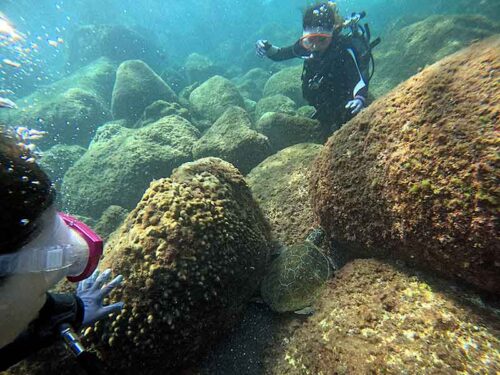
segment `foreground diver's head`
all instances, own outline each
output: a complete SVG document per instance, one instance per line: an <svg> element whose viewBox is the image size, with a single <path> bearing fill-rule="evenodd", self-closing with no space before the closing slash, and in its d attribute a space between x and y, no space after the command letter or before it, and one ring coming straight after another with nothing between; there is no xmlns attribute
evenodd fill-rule
<svg viewBox="0 0 500 375"><path fill-rule="evenodd" d="M339 33L342 28L343 20L338 11L336 4L332 2L321 2L310 6L304 11L303 20L303 34L300 40L301 45L308 50L315 52L321 52L327 49L337 33Z"/></svg>
<svg viewBox="0 0 500 375"><path fill-rule="evenodd" d="M45 294L53 285L66 276L85 278L94 270L100 255L99 250L99 238L92 235L84 225L63 214L58 214L54 206L55 193L48 177L34 161L28 149L20 146L14 133L0 126L0 348L14 340L28 325L34 319L45 302Z"/></svg>

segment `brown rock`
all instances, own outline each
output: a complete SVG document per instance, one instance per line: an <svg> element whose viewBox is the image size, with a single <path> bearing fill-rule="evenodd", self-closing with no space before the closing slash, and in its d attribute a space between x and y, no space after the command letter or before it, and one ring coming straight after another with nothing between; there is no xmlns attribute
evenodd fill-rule
<svg viewBox="0 0 500 375"><path fill-rule="evenodd" d="M458 278L495 293L500 293L499 187L500 170L498 158L500 102L498 77L500 69L500 38L495 37L465 49L429 67L400 86L389 95L374 103L330 138L314 166L312 182L312 196L314 209L322 225L333 238L349 252L348 256L387 256L413 261L423 267L453 278Z"/></svg>

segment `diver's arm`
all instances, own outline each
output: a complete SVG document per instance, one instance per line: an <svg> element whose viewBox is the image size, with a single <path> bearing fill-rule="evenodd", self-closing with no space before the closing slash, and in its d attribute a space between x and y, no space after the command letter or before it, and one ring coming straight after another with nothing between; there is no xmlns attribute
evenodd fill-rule
<svg viewBox="0 0 500 375"><path fill-rule="evenodd" d="M75 329L79 329L82 324L84 312L84 306L80 298L73 294L57 294L47 293L47 297L46 302L40 311L37 319L30 323L27 330L20 334L15 341L7 345L0 349L0 371L3 371L41 349L49 346L59 339L59 327L65 323L69 324Z"/></svg>
<svg viewBox="0 0 500 375"><path fill-rule="evenodd" d="M294 58L299 57L309 56L311 54L306 49L302 47L298 41L290 46L281 48L273 46L271 48L267 53L267 57L274 61L282 61Z"/></svg>

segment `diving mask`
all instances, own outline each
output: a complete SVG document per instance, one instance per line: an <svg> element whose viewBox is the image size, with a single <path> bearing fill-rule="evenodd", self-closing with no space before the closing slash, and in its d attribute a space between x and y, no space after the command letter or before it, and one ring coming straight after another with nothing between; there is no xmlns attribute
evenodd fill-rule
<svg viewBox="0 0 500 375"><path fill-rule="evenodd" d="M56 213L54 222L33 241L27 244L16 253L0 255L0 276L24 273L42 272L63 271L68 280L72 282L78 282L90 276L96 268L102 254L103 244L101 238L86 225L68 214Z"/></svg>
<svg viewBox="0 0 500 375"><path fill-rule="evenodd" d="M332 39L333 35L333 31L320 28L313 29L304 30L303 35L299 41L300 45L304 48L311 51L320 50L326 48L330 43Z"/></svg>

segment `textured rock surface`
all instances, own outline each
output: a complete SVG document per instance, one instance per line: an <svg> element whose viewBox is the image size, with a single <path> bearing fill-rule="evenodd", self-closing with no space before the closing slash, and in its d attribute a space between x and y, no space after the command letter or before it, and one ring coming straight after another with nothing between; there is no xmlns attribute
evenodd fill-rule
<svg viewBox="0 0 500 375"><path fill-rule="evenodd" d="M118 205L131 210L141 197L151 180L169 175L174 168L187 161L192 160L192 146L199 136L198 131L186 120L178 116L165 117L154 123L139 129L127 129L115 123L103 126L98 131L88 150L67 172L63 182L62 193L65 208L71 212L95 218L99 218L104 210L111 205Z"/></svg>
<svg viewBox="0 0 500 375"><path fill-rule="evenodd" d="M271 149L268 138L251 129L251 121L245 110L239 107L234 106L227 109L224 113L196 143L193 148L193 155L195 159L204 157L213 156L218 157L231 163L239 169L244 174L248 173L250 170L271 154Z"/></svg>
<svg viewBox="0 0 500 375"><path fill-rule="evenodd" d="M270 73L262 68L254 68L245 73L244 75L237 79L235 81L239 90L243 97L248 98L252 100L257 101L261 99L263 91L265 84L270 77Z"/></svg>
<svg viewBox="0 0 500 375"><path fill-rule="evenodd" d="M486 308L476 294L441 281L420 275L413 275L412 271L399 268L373 260L356 260L344 267L322 291L314 314L285 341L284 350L278 344L268 356L268 374L403 374L463 373L486 374L500 370L500 326L498 318L491 309Z"/></svg>
<svg viewBox="0 0 500 375"><path fill-rule="evenodd" d="M134 127L142 127L151 123L155 122L164 117L172 115L177 115L184 118L192 123L192 118L189 112L189 110L183 107L179 104L174 102L168 102L161 100L157 100L145 108L144 112L140 120L136 123Z"/></svg>
<svg viewBox="0 0 500 375"><path fill-rule="evenodd" d="M221 73L221 69L215 65L213 61L207 57L196 53L191 53L187 58L184 66L184 70L188 79L188 83L193 83L197 82L201 83L216 75Z"/></svg>
<svg viewBox="0 0 500 375"><path fill-rule="evenodd" d="M405 259L452 278L456 277L493 292L500 293L500 240L498 234L499 196L498 125L500 113L498 93L498 76L500 69L500 38L494 38L474 45L428 68L408 81L383 99L374 103L330 138L314 167L312 192L315 211L321 224L334 239L345 246L350 256L387 256Z"/></svg>
<svg viewBox="0 0 500 375"><path fill-rule="evenodd" d="M264 301L276 312L289 312L303 309L310 306L315 300L325 283L333 274L333 269L327 257L323 254L321 249L309 242L305 241L288 247L271 263L271 267L261 284L261 294Z"/></svg>
<svg viewBox="0 0 500 375"><path fill-rule="evenodd" d="M466 47L473 41L487 37L500 32L500 24L480 15L434 15L423 20L392 31L374 51L374 57L377 65L376 72L371 82L370 91L377 96L384 94L425 67L462 48Z"/></svg>
<svg viewBox="0 0 500 375"><path fill-rule="evenodd" d="M294 102L289 98L280 94L276 94L278 95L267 96L258 101L255 110L255 119L259 120L264 113L268 112L272 112L285 113L291 115L296 115L296 106Z"/></svg>
<svg viewBox="0 0 500 375"><path fill-rule="evenodd" d="M122 223L125 219L129 212L129 211L120 206L112 205L105 210L98 221L91 227L102 237L103 241L107 241L109 237Z"/></svg>
<svg viewBox="0 0 500 375"><path fill-rule="evenodd" d="M251 171L246 178L254 196L271 224L273 236L285 245L291 245L303 240L314 225L314 217L310 200L310 169L313 161L322 149L321 145L308 143L295 145L282 150L276 154L269 157Z"/></svg>
<svg viewBox="0 0 500 375"><path fill-rule="evenodd" d="M219 159L209 158L184 165L175 171L171 178L153 182L138 205L128 217L107 248L108 252L103 267L110 266L118 273L122 273L127 281L122 290L115 294L114 299L126 301L126 309L112 321L100 325L91 333L86 333L89 340L99 342L103 335L109 339L99 344L99 350L116 371L134 374L138 371L148 374L171 370L188 363L210 348L210 344L235 322L245 303L257 288L265 270L269 254L269 230L242 177L235 168Z"/></svg>
<svg viewBox="0 0 500 375"><path fill-rule="evenodd" d="M244 108L244 100L233 83L227 79L221 76L214 76L192 91L189 96L189 100L195 111L201 116L213 122L217 120L230 106L234 105Z"/></svg>
<svg viewBox="0 0 500 375"><path fill-rule="evenodd" d="M258 120L255 126L257 131L267 136L274 150L278 151L284 148L300 143L308 142L323 143L327 136L327 132L318 121L308 118L300 116L293 116L285 113L267 112Z"/></svg>
<svg viewBox="0 0 500 375"><path fill-rule="evenodd" d="M289 97L298 105L304 105L306 103L302 95L302 83L301 79L302 69L302 65L295 66L283 69L271 76L264 86L263 97L279 94Z"/></svg>
<svg viewBox="0 0 500 375"><path fill-rule="evenodd" d="M177 95L147 64L140 60L130 60L122 63L118 68L116 75L116 80L113 92L111 108L114 119L125 119L132 123L138 120L143 113L145 108L157 100L163 100L169 102L178 102Z"/></svg>

